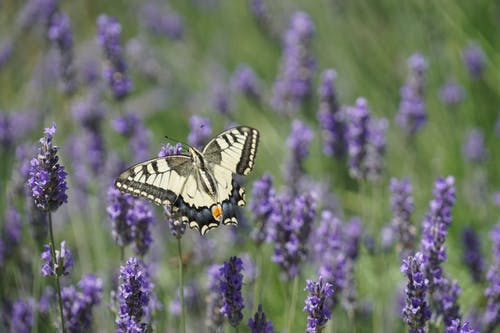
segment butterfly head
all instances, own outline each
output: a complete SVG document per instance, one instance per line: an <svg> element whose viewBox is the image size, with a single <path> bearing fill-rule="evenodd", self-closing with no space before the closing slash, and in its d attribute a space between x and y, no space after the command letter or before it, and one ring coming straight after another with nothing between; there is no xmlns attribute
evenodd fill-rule
<svg viewBox="0 0 500 333"><path fill-rule="evenodd" d="M220 203L217 203L211 207L211 212L214 219L220 223L222 223L223 217L223 211L222 207Z"/></svg>

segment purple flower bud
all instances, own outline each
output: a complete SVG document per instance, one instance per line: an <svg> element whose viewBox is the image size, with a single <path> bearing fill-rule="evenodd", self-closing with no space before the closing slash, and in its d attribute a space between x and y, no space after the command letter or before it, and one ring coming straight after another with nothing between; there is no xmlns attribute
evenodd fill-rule
<svg viewBox="0 0 500 333"><path fill-rule="evenodd" d="M305 290L309 292L305 302L304 312L305 310L308 314L308 321L306 331L312 333L320 332L330 318L332 317L326 301L334 295L334 289L331 283L322 281L324 279L320 276L317 282L311 280L307 280L307 284Z"/></svg>
<svg viewBox="0 0 500 333"><path fill-rule="evenodd" d="M242 310L244 307L241 291L243 279L243 275L241 272L243 269L243 264L240 258L236 257L232 257L220 267L220 292L223 297L223 303L220 311L228 320L232 326L237 326L243 318Z"/></svg>
<svg viewBox="0 0 500 333"><path fill-rule="evenodd" d="M196 115L190 117L189 123L190 131L188 137L188 144L198 149L202 149L204 145L205 145L212 134L212 126L210 120Z"/></svg>
<svg viewBox="0 0 500 333"><path fill-rule="evenodd" d="M224 317L221 311L223 304L223 296L220 291L221 271L219 266L214 264L209 267L207 272L208 278L208 289L209 293L207 297L207 301L206 324L208 330L212 332L216 332L222 329L224 321Z"/></svg>
<svg viewBox="0 0 500 333"><path fill-rule="evenodd" d="M67 202L67 197L66 192L67 188L66 181L66 173L63 166L59 165L59 157L57 156L58 148L51 143L56 130L56 125L54 122L51 128L45 128L45 137L41 138L38 156L32 159L29 174L28 184L34 197L36 206L43 211L47 212L56 210L63 203Z"/></svg>
<svg viewBox="0 0 500 333"><path fill-rule="evenodd" d="M338 158L342 158L347 150L346 133L346 124L343 118L336 94L335 89L336 72L332 69L327 69L322 73L321 80L321 84L319 90L319 109L317 114L317 118L322 129L323 147L323 151L326 155Z"/></svg>
<svg viewBox="0 0 500 333"><path fill-rule="evenodd" d="M12 308L10 310L10 316L8 316L8 324L10 327L10 332L27 333L32 332L32 329L35 322L35 303L34 299L30 298L24 299L19 299L12 304Z"/></svg>
<svg viewBox="0 0 500 333"><path fill-rule="evenodd" d="M139 161L147 159L149 155L150 135L142 119L134 112L130 112L114 119L112 125L116 131L129 140L130 149L135 159Z"/></svg>
<svg viewBox="0 0 500 333"><path fill-rule="evenodd" d="M483 73L486 66L487 59L485 54L483 50L479 44L472 42L463 50L462 57L463 61L470 75L473 79L477 79L481 77Z"/></svg>
<svg viewBox="0 0 500 333"><path fill-rule="evenodd" d="M289 27L283 38L283 51L280 69L273 87L271 105L278 111L285 114L291 115L297 112L304 100L310 96L312 85L312 78L316 67L314 59L311 53L311 43L315 28L310 16L304 12L295 12L290 19Z"/></svg>
<svg viewBox="0 0 500 333"><path fill-rule="evenodd" d="M262 306L263 305L259 304L257 312L255 313L253 318L249 318L248 323L249 328L250 326L251 332L252 333L274 333L274 328L271 320L267 321L264 311L262 310Z"/></svg>
<svg viewBox="0 0 500 333"><path fill-rule="evenodd" d="M262 90L261 83L259 79L254 71L249 65L245 64L241 64L235 71L231 79L231 85L234 90L241 93L249 100L255 102L258 106L261 102L262 98Z"/></svg>
<svg viewBox="0 0 500 333"><path fill-rule="evenodd" d="M123 56L122 47L120 43L121 26L115 18L105 15L100 15L97 20L97 31L98 29L97 41L102 48L107 62L103 72L103 76L108 83L116 100L121 100L125 98L132 88L132 83L127 74L127 66Z"/></svg>
<svg viewBox="0 0 500 333"><path fill-rule="evenodd" d="M287 145L290 150L290 154L286 163L285 164L283 172L285 180L292 188L296 188L300 179L303 175L305 173L303 165L306 158L309 154L309 147L314 135L312 129L306 124L296 119L294 119L291 125L291 130L286 142Z"/></svg>
<svg viewBox="0 0 500 333"><path fill-rule="evenodd" d="M264 176L254 182L252 190L250 205L249 204L250 210L257 221L256 227L253 230L251 236L256 244L261 244L267 237L267 229L268 221L273 209L273 201L276 194L273 185L273 180L271 174L267 173Z"/></svg>
<svg viewBox="0 0 500 333"><path fill-rule="evenodd" d="M468 132L464 145L463 150L464 155L468 160L472 162L479 163L485 161L488 156L488 151L485 146L483 130L476 128Z"/></svg>
<svg viewBox="0 0 500 333"><path fill-rule="evenodd" d="M140 13L142 18L141 22L151 31L161 36L165 36L173 40L182 40L184 33L184 24L183 19L180 15L170 8L166 6L160 6L159 3L153 2L149 2L141 7Z"/></svg>
<svg viewBox="0 0 500 333"><path fill-rule="evenodd" d="M479 282L483 279L484 271L484 266L485 264L481 249L481 240L474 229L471 227L466 227L462 232L463 255L462 257L465 264L468 267L472 277L475 282Z"/></svg>
<svg viewBox="0 0 500 333"><path fill-rule="evenodd" d="M454 81L449 81L442 85L440 92L440 98L443 103L448 106L452 106L460 104L464 99L465 92L463 87Z"/></svg>
<svg viewBox="0 0 500 333"><path fill-rule="evenodd" d="M55 259L52 255L51 246L47 244L44 246L44 250L41 255L41 258L44 262L40 271L43 276L58 276L58 277L69 274L72 268L74 263L71 251L66 248L66 240L61 242L60 250L55 249Z"/></svg>
<svg viewBox="0 0 500 333"><path fill-rule="evenodd" d="M424 97L425 77L425 73L427 69L427 63L424 57L418 53L414 53L408 60L409 74L404 86L402 87L400 92L401 96L399 108L396 118L397 124L406 131L409 135L413 135L421 129L425 123L426 119L426 110Z"/></svg>
<svg viewBox="0 0 500 333"><path fill-rule="evenodd" d="M393 215L391 226L395 233L398 239L399 247L398 251L401 257L403 258L409 255L413 252L415 247L416 229L411 220L411 216L414 210L414 203L412 195L412 186L407 177L400 180L392 178L390 182L391 200L390 198Z"/></svg>

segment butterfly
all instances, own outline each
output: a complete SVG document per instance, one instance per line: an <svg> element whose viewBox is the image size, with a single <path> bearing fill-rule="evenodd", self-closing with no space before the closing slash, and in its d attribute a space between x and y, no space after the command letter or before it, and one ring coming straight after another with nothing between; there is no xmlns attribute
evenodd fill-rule
<svg viewBox="0 0 500 333"><path fill-rule="evenodd" d="M245 126L238 126L225 131L209 141L201 151L192 146L188 146L188 154L178 154L151 159L132 166L120 174L115 182L115 187L123 192L147 199L158 205L170 206L172 214L191 227L196 229L203 235L209 230L223 224L239 224L236 215L237 206L245 206L245 189L239 185L234 178L234 174L246 176L253 169L259 141L259 133L256 129Z"/></svg>

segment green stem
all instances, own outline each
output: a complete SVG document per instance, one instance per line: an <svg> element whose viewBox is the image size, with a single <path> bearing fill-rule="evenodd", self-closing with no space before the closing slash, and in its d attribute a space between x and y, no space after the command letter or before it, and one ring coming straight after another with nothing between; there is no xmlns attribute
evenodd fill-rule
<svg viewBox="0 0 500 333"><path fill-rule="evenodd" d="M178 255L179 281L179 290L181 306L181 330L180 328L181 333L185 333L186 331L185 319L186 317L185 313L184 292L184 285L183 270L182 253L181 242L181 238L177 238Z"/></svg>
<svg viewBox="0 0 500 333"><path fill-rule="evenodd" d="M293 282L291 299L288 319L287 328L286 332L291 332L291 328L294 322L295 317L296 307L298 288L298 273L294 278Z"/></svg>
<svg viewBox="0 0 500 333"><path fill-rule="evenodd" d="M50 239L50 247L53 265L54 269L55 269L57 264L56 260L55 245L53 233L52 221L51 212L48 212L49 231ZM65 331L65 325L63 313L63 309L61 291L60 283L58 274L55 271L56 287L56 291L57 289L59 307L61 319L61 323L62 331L64 333Z"/></svg>

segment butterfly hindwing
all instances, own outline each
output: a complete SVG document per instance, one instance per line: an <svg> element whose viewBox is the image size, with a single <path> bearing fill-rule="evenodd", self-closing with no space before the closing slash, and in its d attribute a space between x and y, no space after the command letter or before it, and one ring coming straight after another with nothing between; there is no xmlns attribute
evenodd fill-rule
<svg viewBox="0 0 500 333"><path fill-rule="evenodd" d="M259 135L257 130L244 126L238 126L223 132L209 142L202 151L205 158L206 162L219 165L235 173L242 175L247 175L253 168L258 145Z"/></svg>

